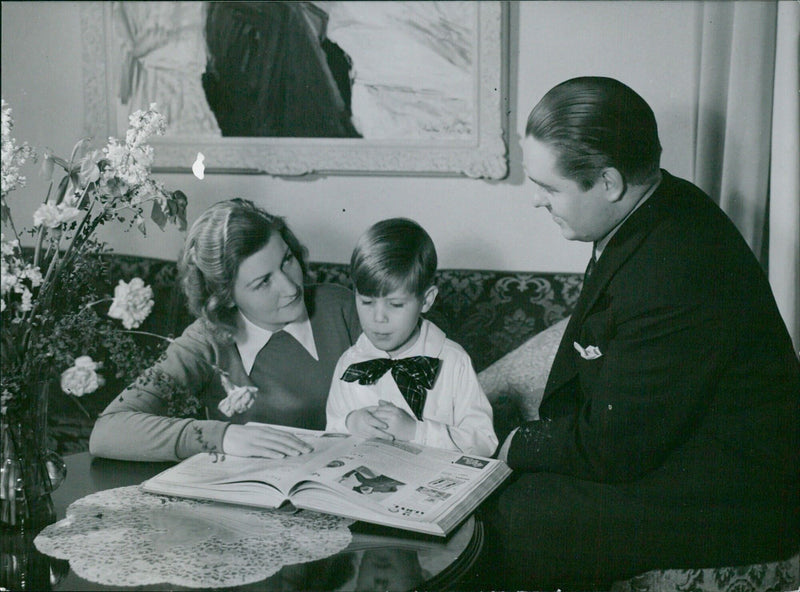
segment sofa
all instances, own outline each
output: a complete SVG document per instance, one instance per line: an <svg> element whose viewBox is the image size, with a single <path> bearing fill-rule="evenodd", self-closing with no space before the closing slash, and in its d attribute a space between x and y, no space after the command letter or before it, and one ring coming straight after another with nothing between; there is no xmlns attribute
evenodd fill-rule
<svg viewBox="0 0 800 592"><path fill-rule="evenodd" d="M472 270L438 270L436 279L440 294L427 316L444 330L448 336L466 349L479 373L538 333L568 316L574 306L581 288L581 275L573 273L545 273ZM178 285L176 264L171 261L115 254L105 257L108 278L128 280L138 276L153 288L155 304L153 310L140 329L165 336L177 336L192 320ZM51 446L62 454L87 450L93 419L125 385L125 380L106 375L106 385L100 390L81 399L80 403L89 413L85 415L72 401L56 389L50 401L50 431ZM309 266L309 281L350 286L347 264L311 262ZM498 393L498 435L503 436L522 418L516 406L516 400L499 393L503 382L494 380L494 391ZM149 359L154 359L165 342L142 336L136 336L136 341L152 350ZM491 375L500 378L500 373L496 369Z"/></svg>
<svg viewBox="0 0 800 592"><path fill-rule="evenodd" d="M427 315L470 354L481 383L493 406L496 430L501 441L521 420L536 419L547 376L567 321L580 293L582 274L449 269L437 271L438 299ZM800 556L799 552L790 559L766 564L720 568L655 570L613 584L612 592L780 592L800 589ZM110 278L128 280L139 276L154 289L155 307L142 329L164 335L178 335L192 320L177 284L177 268L173 261L113 255L107 261ZM52 444L62 454L86 450L93 419L125 384L111 378L102 390L84 398L83 404L89 415L79 412L63 394L55 393L51 397L50 433ZM309 281L350 286L347 264L310 262Z"/></svg>

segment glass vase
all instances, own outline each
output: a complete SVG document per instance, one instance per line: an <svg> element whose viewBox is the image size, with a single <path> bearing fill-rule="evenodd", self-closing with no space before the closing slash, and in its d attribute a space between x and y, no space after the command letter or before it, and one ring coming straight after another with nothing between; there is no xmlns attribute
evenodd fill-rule
<svg viewBox="0 0 800 592"><path fill-rule="evenodd" d="M26 392L19 394L18 404L9 404L0 418L0 590L49 590L68 572L68 563L48 557L36 551L33 540L42 528L56 520L56 514L50 493L59 486L66 476L66 468L62 459L53 451L48 449L47 418L49 383L43 382L31 386Z"/></svg>
<svg viewBox="0 0 800 592"><path fill-rule="evenodd" d="M55 521L56 517L50 493L59 486L66 476L66 468L63 460L53 451L48 449L47 430L47 416L49 381L31 385L23 398L24 405L9 405L0 419L0 525L4 532L22 530L29 532L36 531Z"/></svg>

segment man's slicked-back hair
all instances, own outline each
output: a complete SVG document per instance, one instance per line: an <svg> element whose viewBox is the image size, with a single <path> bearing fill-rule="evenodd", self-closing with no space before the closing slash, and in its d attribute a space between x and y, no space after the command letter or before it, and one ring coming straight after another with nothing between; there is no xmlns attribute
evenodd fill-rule
<svg viewBox="0 0 800 592"><path fill-rule="evenodd" d="M580 77L568 80L552 88L532 110L527 121L526 134L554 148L557 154L557 166L563 176L576 182L585 190L593 186L603 169L609 167L616 168L628 183L638 184L647 181L659 168L661 149L654 113L641 96L624 84L614 79L605 77Z"/></svg>
<svg viewBox="0 0 800 592"><path fill-rule="evenodd" d="M426 231L415 221L404 218L393 218L381 221L373 225L359 238L351 258L351 277L355 290L360 294L373 297L381 297L398 290L404 289L420 297L433 283L438 262L434 243Z"/></svg>

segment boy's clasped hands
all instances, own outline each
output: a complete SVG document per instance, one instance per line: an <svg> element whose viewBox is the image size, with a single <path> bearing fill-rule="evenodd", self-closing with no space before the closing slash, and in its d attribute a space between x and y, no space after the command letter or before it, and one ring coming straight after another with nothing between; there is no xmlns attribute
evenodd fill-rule
<svg viewBox="0 0 800 592"><path fill-rule="evenodd" d="M368 438L374 437L383 439L412 441L416 432L416 420L407 412L388 401L380 400L378 406L369 406L357 409L349 413L346 419L347 430L352 434Z"/></svg>

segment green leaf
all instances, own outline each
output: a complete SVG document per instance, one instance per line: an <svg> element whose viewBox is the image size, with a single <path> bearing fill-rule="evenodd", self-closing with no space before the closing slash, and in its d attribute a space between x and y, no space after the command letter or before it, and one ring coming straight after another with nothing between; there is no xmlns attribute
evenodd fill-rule
<svg viewBox="0 0 800 592"><path fill-rule="evenodd" d="M69 175L65 175L60 182L56 192L55 203L58 204L62 202L68 186L70 178Z"/></svg>
<svg viewBox="0 0 800 592"><path fill-rule="evenodd" d="M187 196L181 190L177 190L172 193L171 198L168 202L170 220L178 226L179 230L184 231L187 227L187 223L186 210L188 202Z"/></svg>
<svg viewBox="0 0 800 592"><path fill-rule="evenodd" d="M69 169L69 165L64 159L57 156L51 153L49 153L49 158L51 159L57 164L62 167L65 171Z"/></svg>
<svg viewBox="0 0 800 592"><path fill-rule="evenodd" d="M162 231L165 230L166 225L168 220L166 215L163 211L158 201L153 200L153 207L151 213L151 218L153 222L157 224Z"/></svg>

